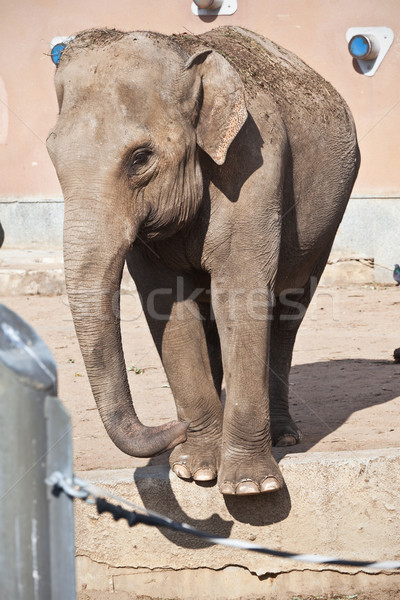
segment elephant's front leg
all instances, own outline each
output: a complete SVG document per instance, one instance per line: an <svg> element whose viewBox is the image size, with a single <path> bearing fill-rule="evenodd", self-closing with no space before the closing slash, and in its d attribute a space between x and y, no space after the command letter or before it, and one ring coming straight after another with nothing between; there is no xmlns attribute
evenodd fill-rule
<svg viewBox="0 0 400 600"><path fill-rule="evenodd" d="M164 330L162 342L162 358L175 400L179 420L189 422L186 441L175 448L170 457L171 468L180 477L186 479L192 478L197 481L209 481L216 478L219 466L221 442L223 408L213 378L206 338L197 302L187 298L172 305L170 318Z"/></svg>
<svg viewBox="0 0 400 600"><path fill-rule="evenodd" d="M255 278L243 284L232 277L222 277L219 283L212 284L213 304L220 336L227 393L224 415L220 470L218 474L218 482L220 490L223 494L254 494L273 491L282 488L283 479L278 466L271 452L272 444L270 428L269 397L269 344L273 296L269 285L260 288L261 282Z"/></svg>
<svg viewBox="0 0 400 600"><path fill-rule="evenodd" d="M180 478L202 481L212 480L216 478L219 465L222 425L222 406L213 377L203 321L197 300L200 290L196 290L192 278L187 275L178 276L164 267L155 264L137 252L128 258L128 265L136 283L151 332L164 366L175 401L179 420L189 423L186 441L175 448L170 457L171 468Z"/></svg>

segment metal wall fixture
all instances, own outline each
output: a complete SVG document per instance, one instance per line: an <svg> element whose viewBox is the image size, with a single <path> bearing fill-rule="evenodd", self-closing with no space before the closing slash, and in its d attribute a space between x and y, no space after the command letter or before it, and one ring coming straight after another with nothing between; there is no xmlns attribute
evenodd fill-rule
<svg viewBox="0 0 400 600"><path fill-rule="evenodd" d="M193 13L197 16L210 16L231 15L235 13L237 9L237 0L193 0L191 7Z"/></svg>
<svg viewBox="0 0 400 600"><path fill-rule="evenodd" d="M359 68L364 75L369 76L373 76L382 62L392 43L394 38L393 31L387 27L350 27L346 33L346 39L348 43L349 54L357 61Z"/></svg>
<svg viewBox="0 0 400 600"><path fill-rule="evenodd" d="M68 43L75 37L73 36L57 36L51 40L50 45L51 50L50 55L52 60L55 65L58 65L63 51Z"/></svg>

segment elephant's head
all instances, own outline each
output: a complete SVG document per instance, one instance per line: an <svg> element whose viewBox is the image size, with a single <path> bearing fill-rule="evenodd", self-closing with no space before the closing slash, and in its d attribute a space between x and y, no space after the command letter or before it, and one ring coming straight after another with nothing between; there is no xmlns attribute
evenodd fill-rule
<svg viewBox="0 0 400 600"><path fill-rule="evenodd" d="M68 295L77 334L94 395L107 432L120 449L133 456L153 456L185 440L186 424L175 422L152 428L144 427L138 420L132 404L121 342L120 327L116 305L126 253L142 230L150 237L171 236L194 217L202 201L203 189L197 144L219 164L223 163L230 144L247 118L242 81L226 60L210 50L201 50L189 58L169 38L156 34L88 31L78 35L65 49L55 79L60 112L56 126L49 136L47 145L61 184L65 201L64 242L65 269Z"/></svg>

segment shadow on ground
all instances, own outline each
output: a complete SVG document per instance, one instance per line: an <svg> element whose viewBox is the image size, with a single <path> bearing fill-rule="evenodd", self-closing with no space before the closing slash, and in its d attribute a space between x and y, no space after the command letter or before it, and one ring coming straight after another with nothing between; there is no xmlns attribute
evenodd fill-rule
<svg viewBox="0 0 400 600"><path fill-rule="evenodd" d="M134 480L144 506L148 509L166 515L173 520L188 524L197 529L207 532L211 535L229 538L234 521L224 519L217 513L206 519L195 519L191 517L183 510L178 501L167 476L162 489L162 495L158 494L155 498L153 485L149 485L149 466L134 469ZM286 486L274 494L261 494L256 496L240 497L225 497L225 503L229 513L235 520L255 526L264 526L283 521L289 514L291 506L289 491ZM164 528L160 528L161 533L168 539L181 547L190 548L204 548L214 544L196 537ZM193 487L203 488L214 487L217 483L201 484L194 482L188 482L181 485L192 486L191 492L193 495ZM201 506L201 496L199 492L199 506ZM142 478L142 472L147 475Z"/></svg>
<svg viewBox="0 0 400 600"><path fill-rule="evenodd" d="M274 448L274 454L279 462L287 453L301 453L309 450L324 438L332 434L345 423L353 413L389 402L399 395L400 366L392 361L356 359L344 359L293 366L291 375L290 400L292 415L299 424L303 432L303 443L287 448ZM225 505L230 515L237 521L257 526L263 526L282 521L290 514L291 505L289 493L286 486L277 493L245 497L224 497ZM163 496L155 498L151 488L142 476L140 468L136 470L135 481L145 508L169 515L173 519L219 536L229 537L233 522L223 520L217 513L204 520L193 519L182 510L167 477L165 484ZM190 548L198 548L210 545L208 542L162 529L163 535L180 546ZM358 439L343 440L342 434L340 439L345 442L348 450L358 449ZM150 460L149 465L166 465L166 455ZM187 485L194 486L199 485L191 481ZM215 486L215 481L207 486Z"/></svg>
<svg viewBox="0 0 400 600"><path fill-rule="evenodd" d="M290 384L290 402L291 412L303 433L303 439L300 444L286 448L274 448L274 455L280 461L287 453L299 453L308 451L321 441L337 431L355 413L391 401L400 395L400 366L389 360L343 359L345 360L333 360L294 366L291 371ZM347 439L343 437L345 432L340 432L340 440L347 450L357 450L360 441L358 437L347 434ZM329 443L329 451L337 450Z"/></svg>

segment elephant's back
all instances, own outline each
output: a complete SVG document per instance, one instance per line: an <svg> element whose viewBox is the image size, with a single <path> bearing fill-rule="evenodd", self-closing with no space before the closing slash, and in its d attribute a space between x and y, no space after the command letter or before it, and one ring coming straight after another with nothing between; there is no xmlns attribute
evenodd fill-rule
<svg viewBox="0 0 400 600"><path fill-rule="evenodd" d="M350 118L346 103L332 85L294 54L262 36L240 27L221 27L197 36L181 34L173 37L182 49L190 54L203 47L209 47L223 55L239 74L245 87L248 105L250 109L255 100L259 101L266 95L276 104L281 115L290 119L305 113L311 117L313 122L320 120L325 126L331 123L346 122L348 127Z"/></svg>

